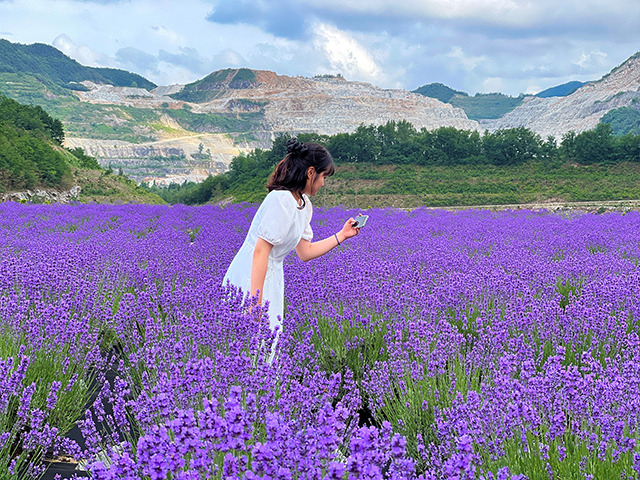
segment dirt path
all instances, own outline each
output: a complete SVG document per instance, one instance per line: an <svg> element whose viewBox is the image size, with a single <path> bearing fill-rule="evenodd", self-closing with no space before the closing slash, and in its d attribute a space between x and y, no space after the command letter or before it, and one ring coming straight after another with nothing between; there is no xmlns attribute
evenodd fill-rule
<svg viewBox="0 0 640 480"><path fill-rule="evenodd" d="M517 210L521 209L534 210L539 210L543 209L550 210L575 210L589 212L597 211L620 210L640 210L640 199L634 199L632 200L585 201L577 202L545 202L521 204L481 205L448 206L446 207L425 207L429 209L460 210L482 209L501 210Z"/></svg>

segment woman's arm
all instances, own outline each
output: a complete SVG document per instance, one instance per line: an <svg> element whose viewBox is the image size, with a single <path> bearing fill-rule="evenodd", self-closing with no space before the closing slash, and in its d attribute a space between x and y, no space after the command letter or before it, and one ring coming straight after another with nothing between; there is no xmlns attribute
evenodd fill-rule
<svg viewBox="0 0 640 480"><path fill-rule="evenodd" d="M300 259L306 262L319 257L325 254L340 244L347 239L359 234L359 228L353 227L354 219L350 218L344 225L342 229L338 233L334 235L314 243L304 239L301 239L295 249L297 254Z"/></svg>
<svg viewBox="0 0 640 480"><path fill-rule="evenodd" d="M261 238L258 238L256 244L253 256L251 274L251 296L255 296L259 290L259 303L262 304L264 283L266 275L268 263L269 255L273 245Z"/></svg>

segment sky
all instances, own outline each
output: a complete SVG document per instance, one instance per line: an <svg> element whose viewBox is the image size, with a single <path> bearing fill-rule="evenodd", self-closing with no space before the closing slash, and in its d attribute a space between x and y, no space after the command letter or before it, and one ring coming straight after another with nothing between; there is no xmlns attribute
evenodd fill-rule
<svg viewBox="0 0 640 480"><path fill-rule="evenodd" d="M84 65L119 68L140 74L159 85L190 83L218 69L242 67L273 71L281 75L308 76L339 73L348 80L367 82L380 87L413 90L425 84L438 82L470 94L498 92L513 96L536 92L574 80L583 81L597 80L640 50L640 0L176 0L0 0L0 38L23 44L40 43L50 44Z"/></svg>

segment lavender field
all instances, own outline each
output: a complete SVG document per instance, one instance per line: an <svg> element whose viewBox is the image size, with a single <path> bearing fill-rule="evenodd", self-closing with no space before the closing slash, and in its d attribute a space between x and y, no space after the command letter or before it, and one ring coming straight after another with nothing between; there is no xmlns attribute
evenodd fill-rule
<svg viewBox="0 0 640 480"><path fill-rule="evenodd" d="M222 207L140 206L42 206L0 204L0 480L39 477L50 459L65 453L96 479L355 479L396 478L519 479L638 478L640 471L640 212L596 214L531 212L369 210L370 221L359 235L320 259L304 264L292 253L285 265L287 316L276 346L265 317L244 307L242 293L220 286L225 270L242 242L257 206L245 204ZM355 211L316 208L312 224L317 239L334 234ZM74 427L81 431L80 440L69 438Z"/></svg>

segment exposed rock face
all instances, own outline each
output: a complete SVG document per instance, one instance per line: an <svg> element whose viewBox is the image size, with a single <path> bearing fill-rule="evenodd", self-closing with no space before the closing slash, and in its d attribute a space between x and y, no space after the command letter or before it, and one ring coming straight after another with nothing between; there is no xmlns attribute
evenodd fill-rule
<svg viewBox="0 0 640 480"><path fill-rule="evenodd" d="M382 89L366 83L346 81L343 77L328 76L309 78L282 76L270 71L238 70L229 69L216 72L193 84L160 86L149 92L143 89L84 83L91 91L76 93L79 99L86 102L152 109L187 109L196 114L258 115L251 132L207 133L217 129L198 125L199 132L187 131L165 113L159 117L164 127L159 129L146 124L133 124L132 129L147 136L157 136L157 141L135 144L120 141L68 138L67 145L82 147L102 164L120 168L135 180L162 183L189 180L197 181L226 170L234 156L256 148L268 148L278 132L312 132L329 135L353 131L360 125L381 125L391 121L409 120L416 128L434 129L445 125L467 130L502 129L524 126L545 137L552 135L559 139L569 131L581 132L595 127L605 113L615 108L631 105L640 98L640 54L637 54L597 82L587 83L569 96L547 98L527 97L521 105L500 119L477 122L469 120L462 110L428 97L398 89ZM104 118L105 125L115 125L130 121L114 114ZM245 133L251 135L241 144L233 142L232 137L239 138Z"/></svg>
<svg viewBox="0 0 640 480"><path fill-rule="evenodd" d="M608 111L619 107L631 105L634 100L640 98L640 55L636 55L598 81L585 84L569 96L546 98L529 97L525 99L524 103L498 120L483 121L482 125L491 130L524 126L538 133L544 137L552 135L559 139L563 135L570 131L580 132L594 128Z"/></svg>
<svg viewBox="0 0 640 480"><path fill-rule="evenodd" d="M12 192L4 194L0 197L1 202L11 201L22 202L52 203L68 203L77 199L82 187L78 186L74 186L68 191L61 191L40 189L20 191L21 192Z"/></svg>
<svg viewBox="0 0 640 480"><path fill-rule="evenodd" d="M86 81L82 84L91 89L86 92L80 91L75 93L80 100L93 103L113 104L146 108L158 108L162 103L171 104L181 103L166 95L180 90L176 86L166 87L158 87L150 92L142 88L126 87L116 87L109 85L99 85Z"/></svg>
<svg viewBox="0 0 640 480"><path fill-rule="evenodd" d="M460 129L473 130L479 129L477 122L469 120L462 110L434 99L400 90L382 90L367 84L357 84L353 82L347 87L340 82L316 81L308 94L302 97L284 92L265 108L266 119L274 130L301 131L316 132L331 135L347 131L352 132L361 124L383 125L392 120L407 120L417 128L434 129L443 126L452 126Z"/></svg>
<svg viewBox="0 0 640 480"><path fill-rule="evenodd" d="M460 129L480 130L479 124L468 119L462 110L434 99L398 89L382 89L366 83L347 81L341 77L308 78L281 76L269 71L251 71L252 80L234 80L234 71L230 70L208 76L197 84L197 92L206 93L210 101L195 103L180 101L168 96L185 90L183 85L161 86L149 92L143 89L84 83L91 91L75 93L80 100L92 103L130 106L149 109L172 108L187 108L195 113L231 114L256 113L263 115L262 127L257 131L233 133L250 133L253 140L240 146L223 134L199 134L182 130L182 134L157 134L159 141L141 144L133 144L120 141L79 138L67 138L67 146L82 147L102 164L122 168L125 173L135 180L165 183L187 179L198 181L226 170L234 156L254 148L270 148L272 140L278 132L312 132L331 135L343 132L352 132L360 125L381 125L391 121L407 120L417 128L434 129L443 126L453 126ZM161 121L173 130L181 130L180 126L164 115ZM138 124L139 129L149 134L153 129ZM116 124L120 119L108 118L105 123Z"/></svg>
<svg viewBox="0 0 640 480"><path fill-rule="evenodd" d="M311 132L330 135L346 132L353 132L361 124L383 125L390 121L408 120L417 128L434 129L443 126L452 126L460 129L479 130L479 123L468 119L464 111L434 99L399 89L382 89L366 83L345 81L342 77L298 78L277 75L273 72L261 71L256 73L256 83L246 88L228 89L216 99L201 105L199 111L213 113L226 113L236 105L240 98L264 104L265 122L269 131L276 132Z"/></svg>
<svg viewBox="0 0 640 480"><path fill-rule="evenodd" d="M137 144L121 141L68 138L65 143L71 148L80 147L90 155L96 157L104 168L110 166L115 170L121 168L129 177L138 182L146 182L167 185L171 183L182 183L186 181L200 182L211 174L215 175L226 171L232 158L249 149L235 145L229 137L219 134L206 134L196 135L185 132L185 136L141 144Z"/></svg>

